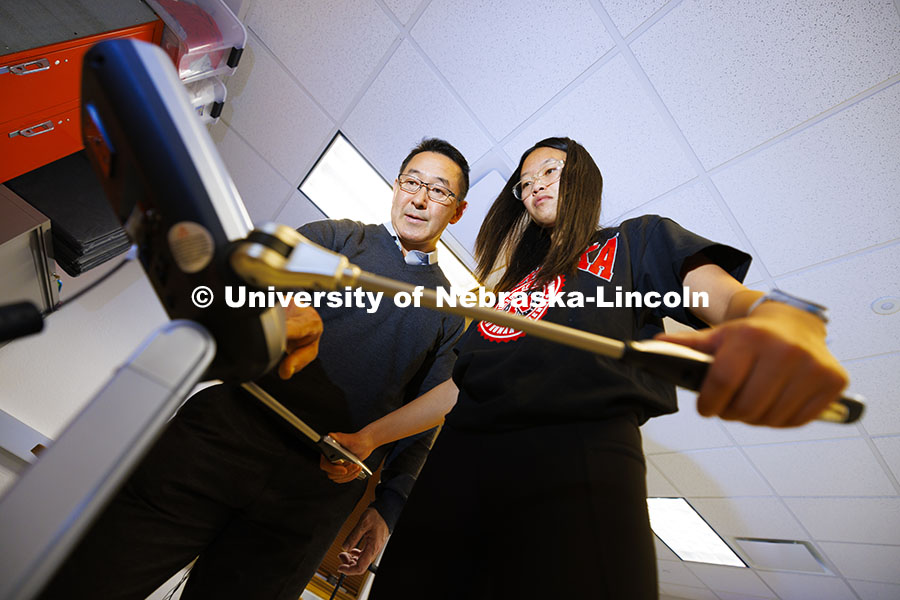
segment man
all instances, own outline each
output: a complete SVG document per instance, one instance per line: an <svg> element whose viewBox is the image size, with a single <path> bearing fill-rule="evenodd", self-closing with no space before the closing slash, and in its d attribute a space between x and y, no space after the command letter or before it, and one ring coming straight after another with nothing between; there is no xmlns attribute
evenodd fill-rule
<svg viewBox="0 0 900 600"><path fill-rule="evenodd" d="M343 486L329 479L320 467L321 454L298 437L292 429L238 386L220 385L203 390L188 401L124 487L50 583L42 597L143 598L197 556L182 598L298 598L335 536L367 487L361 480ZM387 297L373 313L370 306L319 307L322 324L312 309L290 309L287 316L290 355L282 363L278 372L260 379L260 385L318 431L353 431L403 405L449 377L455 357L451 349L462 330L463 319L431 312L400 309ZM465 210L469 168L463 156L446 141L426 138L408 154L393 185L391 221L383 225L365 225L351 221L319 221L300 228L301 233L322 246L341 253L365 270L427 288L450 285L436 264L436 244L447 225L458 221ZM386 458L375 501L363 514L352 535L362 563L380 552L430 447L432 436L425 434L376 451L367 461L373 469Z"/></svg>

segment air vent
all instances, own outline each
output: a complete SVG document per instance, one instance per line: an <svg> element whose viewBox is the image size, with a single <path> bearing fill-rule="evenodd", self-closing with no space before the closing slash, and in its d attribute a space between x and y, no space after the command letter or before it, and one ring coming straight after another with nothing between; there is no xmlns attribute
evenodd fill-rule
<svg viewBox="0 0 900 600"><path fill-rule="evenodd" d="M825 566L821 557L808 541L784 540L749 538L735 537L734 541L752 567L769 570L786 571L821 574L830 572Z"/></svg>

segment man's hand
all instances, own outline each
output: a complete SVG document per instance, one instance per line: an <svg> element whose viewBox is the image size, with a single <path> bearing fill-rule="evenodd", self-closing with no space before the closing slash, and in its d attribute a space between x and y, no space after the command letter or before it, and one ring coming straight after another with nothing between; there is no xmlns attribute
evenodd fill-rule
<svg viewBox="0 0 900 600"><path fill-rule="evenodd" d="M697 407L699 414L760 425L787 427L803 425L816 417L832 402L837 400L848 381L847 374L825 345L825 325L816 317L797 308L767 301L754 310L751 316L724 322L707 330L659 335L658 339L685 345L714 355L715 359L707 374L699 394Z"/></svg>
<svg viewBox="0 0 900 600"><path fill-rule="evenodd" d="M329 435L345 448L357 456L361 460L365 460L375 448L371 439L362 431L353 434L339 433L329 433ZM360 466L350 463L334 464L321 455L320 460L320 467L327 473L328 478L337 483L347 483L355 480L361 470Z"/></svg>
<svg viewBox="0 0 900 600"><path fill-rule="evenodd" d="M323 330L322 321L315 309L308 307L301 308L291 303L285 310L287 342L287 356L280 362L278 371L281 378L285 380L314 360L317 356L319 340Z"/></svg>
<svg viewBox="0 0 900 600"><path fill-rule="evenodd" d="M363 574L384 546L389 534L389 528L381 516L374 508L368 508L361 516L357 524L347 537L342 545L343 552L338 555L342 563L338 568L338 571L349 575Z"/></svg>

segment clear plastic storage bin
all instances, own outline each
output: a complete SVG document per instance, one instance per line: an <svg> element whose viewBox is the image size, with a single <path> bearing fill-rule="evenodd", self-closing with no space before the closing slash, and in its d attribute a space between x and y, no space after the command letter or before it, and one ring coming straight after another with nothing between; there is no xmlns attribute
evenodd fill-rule
<svg viewBox="0 0 900 600"><path fill-rule="evenodd" d="M207 123L215 121L219 117L225 101L227 92L225 84L219 78L214 76L190 82L185 84L192 106L201 118L202 122Z"/></svg>
<svg viewBox="0 0 900 600"><path fill-rule="evenodd" d="M246 41L246 31L243 25L222 0L144 0L158 14L165 24L161 45L173 60L181 80L186 82L208 77L215 74L230 75L236 68Z"/></svg>

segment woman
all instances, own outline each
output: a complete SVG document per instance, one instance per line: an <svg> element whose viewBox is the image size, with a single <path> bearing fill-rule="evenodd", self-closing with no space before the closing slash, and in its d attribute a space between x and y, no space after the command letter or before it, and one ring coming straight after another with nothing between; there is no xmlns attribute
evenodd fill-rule
<svg viewBox="0 0 900 600"><path fill-rule="evenodd" d="M646 506L645 468L638 426L650 417L677 411L674 387L624 364L484 322L473 323L459 343L453 379L354 435L333 434L362 456L379 445L437 425L446 413L446 422L403 512L375 579L372 598L521 598L543 596L632 599L657 598L656 565ZM567 138L547 138L528 150L489 211L475 244L479 278L484 281L498 264L509 264L495 289L584 295L612 299L619 288L624 292L706 291L709 307L603 308L547 306L537 302L503 309L619 339L640 339L658 336L716 354L697 402L701 414L776 426L801 425L816 416L846 385L846 375L824 345L824 324L814 315L778 302L753 303L762 295L739 284L751 262L747 254L694 235L669 220L650 215L598 230L603 177L585 148ZM718 325L706 331L663 337L663 315L696 327ZM336 482L355 477L355 468L330 470ZM364 546L351 534L346 547ZM354 552L346 570L356 570Z"/></svg>

